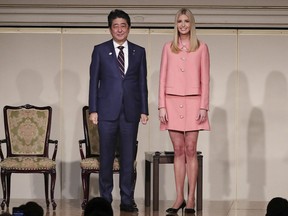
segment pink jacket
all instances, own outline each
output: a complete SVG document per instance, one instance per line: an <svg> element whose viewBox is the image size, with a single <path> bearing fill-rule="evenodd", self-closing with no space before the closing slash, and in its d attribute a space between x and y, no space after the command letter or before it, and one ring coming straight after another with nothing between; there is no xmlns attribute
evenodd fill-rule
<svg viewBox="0 0 288 216"><path fill-rule="evenodd" d="M200 46L196 51L192 52L188 52L182 51L178 53L173 53L170 47L172 42L168 42L163 47L161 63L160 69L159 92L158 108L165 107L165 95L170 94L183 96L188 95L201 95L201 109L209 110L209 93L210 71L210 66L209 51L207 46L204 42L200 42Z"/></svg>

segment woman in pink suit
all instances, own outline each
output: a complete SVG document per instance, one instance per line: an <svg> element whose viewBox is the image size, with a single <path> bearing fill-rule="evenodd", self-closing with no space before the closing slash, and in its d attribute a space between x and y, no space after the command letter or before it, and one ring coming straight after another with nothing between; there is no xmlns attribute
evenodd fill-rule
<svg viewBox="0 0 288 216"><path fill-rule="evenodd" d="M209 108L209 92L210 68L209 53L207 45L197 39L195 25L195 20L190 10L183 8L178 11L175 18L174 36L173 41L166 43L163 48L162 54L160 74L159 93L159 103L158 107L159 111L160 129L169 131L169 135L173 145L174 151L174 166L176 189L177 197L172 207L166 210L169 213L177 213L179 209L185 210L186 213L195 213L195 190L198 172L197 149L197 144L198 134L200 130L210 130L210 127L207 113ZM189 194L186 203L184 195L184 182L187 174L189 185Z"/></svg>

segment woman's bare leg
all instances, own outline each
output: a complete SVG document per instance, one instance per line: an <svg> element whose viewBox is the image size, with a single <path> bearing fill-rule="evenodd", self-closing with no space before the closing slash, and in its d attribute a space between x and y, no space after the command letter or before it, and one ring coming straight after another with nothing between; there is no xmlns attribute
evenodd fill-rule
<svg viewBox="0 0 288 216"><path fill-rule="evenodd" d="M170 138L172 142L174 150L174 167L175 181L177 197L175 202L174 203L172 208L179 208L182 203L183 203L184 199L184 183L186 174L185 157L185 140L184 133L179 131L169 131Z"/></svg>
<svg viewBox="0 0 288 216"><path fill-rule="evenodd" d="M195 208L195 191L197 180L198 170L197 149L197 143L199 131L190 131L189 132L185 132L185 146L186 164L187 174L188 178L189 188L187 203L186 208Z"/></svg>

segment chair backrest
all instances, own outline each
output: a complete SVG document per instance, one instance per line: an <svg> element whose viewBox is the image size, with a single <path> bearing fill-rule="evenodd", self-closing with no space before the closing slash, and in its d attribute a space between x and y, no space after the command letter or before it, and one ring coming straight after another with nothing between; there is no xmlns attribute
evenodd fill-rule
<svg viewBox="0 0 288 216"><path fill-rule="evenodd" d="M86 142L86 157L93 157L98 156L100 155L99 146L99 141L98 126L94 124L93 124L91 120L89 120L89 108L88 106L84 106L82 109L83 119L83 124L84 134Z"/></svg>
<svg viewBox="0 0 288 216"><path fill-rule="evenodd" d="M6 106L3 108L4 120L5 133L7 145L7 157L12 156L48 156L48 143L50 134L52 110L51 106L39 107L28 104L21 106Z"/></svg>

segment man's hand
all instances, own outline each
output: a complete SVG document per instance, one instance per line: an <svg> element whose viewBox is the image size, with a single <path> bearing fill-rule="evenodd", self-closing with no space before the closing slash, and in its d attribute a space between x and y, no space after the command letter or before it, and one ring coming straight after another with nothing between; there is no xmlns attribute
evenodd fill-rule
<svg viewBox="0 0 288 216"><path fill-rule="evenodd" d="M141 119L140 120L143 125L146 125L148 121L148 116L145 114L141 114Z"/></svg>
<svg viewBox="0 0 288 216"><path fill-rule="evenodd" d="M89 117L89 121L90 120L94 123L92 124L96 124L97 126L98 122L98 113L96 112L92 112L94 113L90 113Z"/></svg>

